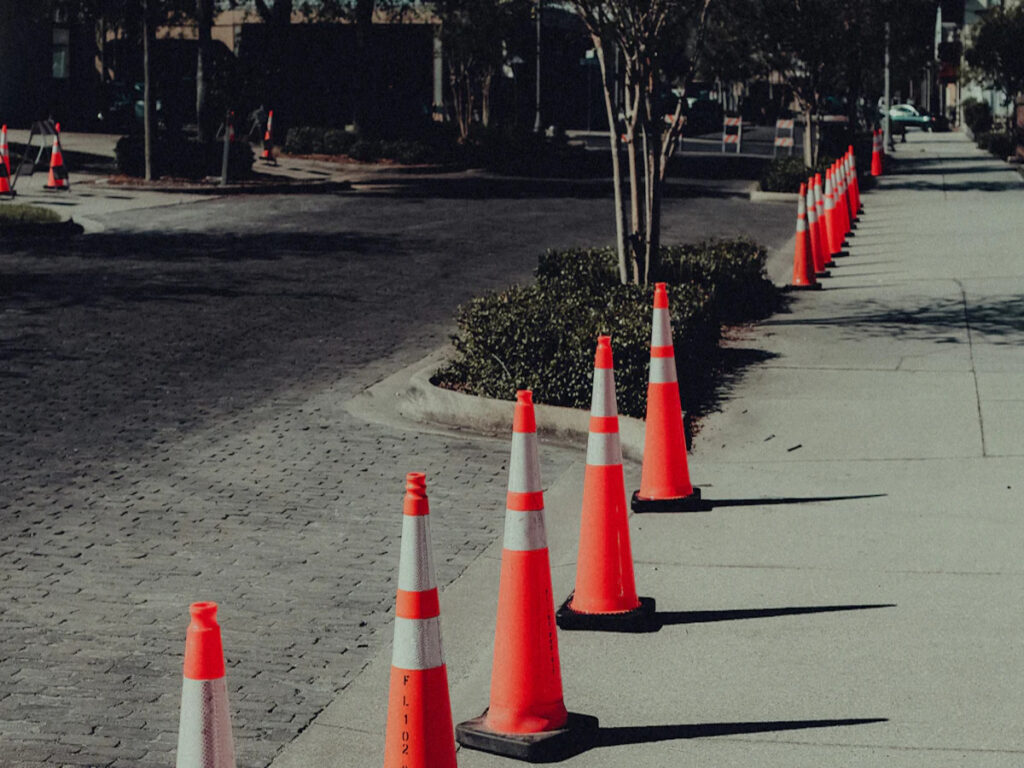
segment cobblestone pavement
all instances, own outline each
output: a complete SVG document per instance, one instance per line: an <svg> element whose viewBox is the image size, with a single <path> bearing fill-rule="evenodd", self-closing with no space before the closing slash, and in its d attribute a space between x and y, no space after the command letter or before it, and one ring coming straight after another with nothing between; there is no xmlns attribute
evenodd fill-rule
<svg viewBox="0 0 1024 768"><path fill-rule="evenodd" d="M106 217L107 232L66 243L0 244L0 686L0 763L6 766L165 766L173 764L187 604L202 598L220 602L239 767L264 766L335 696L388 638L404 472L427 471L439 583L449 584L501 530L507 447L500 441L405 433L359 422L342 409L346 399L446 340L455 306L481 290L527 279L543 247L609 241L608 200L553 199L532 193L477 200L455 188L433 200L402 193L230 198ZM775 246L793 230L790 208L694 199L666 201L666 241L743 231ZM576 456L563 448L543 448L543 474L554 480Z"/></svg>

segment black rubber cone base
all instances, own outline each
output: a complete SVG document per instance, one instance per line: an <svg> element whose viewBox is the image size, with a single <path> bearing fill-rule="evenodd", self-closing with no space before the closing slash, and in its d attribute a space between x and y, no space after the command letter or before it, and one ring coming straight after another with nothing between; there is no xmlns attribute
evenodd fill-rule
<svg viewBox="0 0 1024 768"><path fill-rule="evenodd" d="M662 499L644 499L639 497L639 491L635 491L631 499L631 509L636 513L655 513L696 512L707 511L711 508L702 501L700 488L693 486L693 493L685 497ZM819 272L818 276L822 276Z"/></svg>
<svg viewBox="0 0 1024 768"><path fill-rule="evenodd" d="M824 270L816 273L815 274L816 279L818 279L831 276L831 272L828 270Z"/></svg>
<svg viewBox="0 0 1024 768"><path fill-rule="evenodd" d="M653 632L661 629L656 617L654 598L639 597L640 606L632 611L606 614L591 614L578 612L569 607L574 594L572 592L556 612L556 623L559 628L566 630L602 631L637 633Z"/></svg>
<svg viewBox="0 0 1024 768"><path fill-rule="evenodd" d="M819 290L823 288L822 283L812 283L814 284L797 285L791 284L784 287L784 290L791 291L796 291Z"/></svg>
<svg viewBox="0 0 1024 768"><path fill-rule="evenodd" d="M570 712L565 726L560 729L529 734L509 734L496 732L487 728L485 721L487 710L481 716L458 724L455 730L456 740L462 746L533 763L558 762L586 751L594 746L598 732L598 718L591 716Z"/></svg>

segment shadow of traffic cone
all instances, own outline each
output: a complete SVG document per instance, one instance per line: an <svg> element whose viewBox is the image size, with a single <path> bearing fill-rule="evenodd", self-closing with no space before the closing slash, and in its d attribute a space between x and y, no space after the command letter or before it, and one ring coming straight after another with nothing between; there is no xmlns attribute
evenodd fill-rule
<svg viewBox="0 0 1024 768"><path fill-rule="evenodd" d="M884 140L883 131L879 130L874 131L871 167L871 176L876 177L883 175L883 154L884 150L883 145Z"/></svg>
<svg viewBox="0 0 1024 768"><path fill-rule="evenodd" d="M814 205L817 219L818 248L815 263L815 274L817 278L829 277L831 273L826 268L831 262L831 255L828 238L822 178L820 173L815 173L813 188Z"/></svg>
<svg viewBox="0 0 1024 768"><path fill-rule="evenodd" d="M654 292L651 351L646 411L644 448L640 489L632 494L631 507L636 513L698 511L703 509L699 488L692 486L689 475L685 436L675 360L666 283L656 283Z"/></svg>
<svg viewBox="0 0 1024 768"><path fill-rule="evenodd" d="M273 140L272 135L273 110L269 110L266 130L263 139L262 149L260 157L264 161L276 165L276 160L273 156Z"/></svg>
<svg viewBox="0 0 1024 768"><path fill-rule="evenodd" d="M794 257L794 264L793 281L791 287L795 289L821 289L821 284L817 282L814 275L813 256L813 248L807 222L808 209L807 204L807 183L801 183L799 190L798 208Z"/></svg>
<svg viewBox="0 0 1024 768"><path fill-rule="evenodd" d="M70 191L70 186L67 170L64 164L61 147L59 139L59 125L57 131L54 135L54 139L51 154L48 182L43 188L47 190L63 190Z"/></svg>
<svg viewBox="0 0 1024 768"><path fill-rule="evenodd" d="M535 414L530 390L518 391L513 430L489 707L480 717L458 724L455 738L463 746L532 762L560 760L591 747L599 725L594 717L567 712L563 699L561 676L537 446Z"/></svg>
<svg viewBox="0 0 1024 768"><path fill-rule="evenodd" d="M176 768L235 768L235 759L228 702L224 659L220 628L216 620L217 604L212 602L198 602L190 606L191 621L187 630Z"/></svg>
<svg viewBox="0 0 1024 768"><path fill-rule="evenodd" d="M412 472L406 475L406 491L403 504L403 520L395 616L393 652L385 743L384 768L454 768L456 763L448 680L442 650L438 594L433 567L429 520L429 504L426 494L425 474Z"/></svg>
<svg viewBox="0 0 1024 768"><path fill-rule="evenodd" d="M565 629L641 632L657 630L654 599L637 597L630 541L614 378L613 357L609 336L599 336L596 350L591 411L584 484L575 588L556 614L558 626Z"/></svg>
<svg viewBox="0 0 1024 768"><path fill-rule="evenodd" d="M7 177L10 177L10 164L9 149L7 133L7 126L5 123L0 129L0 158L2 160L6 170Z"/></svg>

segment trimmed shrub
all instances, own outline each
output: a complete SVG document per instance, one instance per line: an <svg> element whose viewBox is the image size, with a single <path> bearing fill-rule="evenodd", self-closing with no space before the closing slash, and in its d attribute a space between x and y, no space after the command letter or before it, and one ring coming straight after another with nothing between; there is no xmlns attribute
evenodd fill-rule
<svg viewBox="0 0 1024 768"><path fill-rule="evenodd" d="M987 103L979 101L975 99L969 99L964 102L963 107L964 121L972 133L976 137L992 130L993 120L991 108Z"/></svg>
<svg viewBox="0 0 1024 768"><path fill-rule="evenodd" d="M836 158L822 155L814 168L808 168L804 165L802 157L796 156L787 156L775 158L767 164L760 178L761 190L771 192L795 193L799 191L799 186L815 173L822 173L822 177Z"/></svg>
<svg viewBox="0 0 1024 768"><path fill-rule="evenodd" d="M980 148L989 152L997 158L1004 160L1009 156L1015 154L1016 150L1016 143L1014 138L1011 134L1004 132L986 132L975 135L977 144Z"/></svg>
<svg viewBox="0 0 1024 768"><path fill-rule="evenodd" d="M335 155L340 155L347 154L358 139L358 136L354 133L338 129L328 129L323 131L321 143L320 141L321 150L324 154Z"/></svg>
<svg viewBox="0 0 1024 768"><path fill-rule="evenodd" d="M323 127L303 126L299 126L288 129L283 149L288 154L319 154L324 152L324 136L326 131Z"/></svg>
<svg viewBox="0 0 1024 768"><path fill-rule="evenodd" d="M590 404L596 335L610 333L614 350L619 412L643 418L649 358L652 289L618 283L617 258L612 248L548 251L539 260L536 283L481 296L460 308L457 318L459 333L452 338L457 357L434 376L440 386L501 399L514 399L516 389L532 388L538 402L582 408ZM689 374L680 378L681 397L690 410L702 400L718 367L717 348L722 321L736 322L762 316L778 305L778 293L764 273L765 250L742 239L664 248L657 281L668 282L677 368Z"/></svg>
<svg viewBox="0 0 1024 768"><path fill-rule="evenodd" d="M177 133L158 133L154 138L152 162L154 176L167 176L180 178L197 179L221 174L223 154L223 141L215 141L202 144ZM140 134L129 134L118 141L115 147L116 163L119 171L127 176L141 177L145 176L144 157L144 137ZM237 141L230 144L228 164L229 178L237 180L251 177L255 156L248 142Z"/></svg>

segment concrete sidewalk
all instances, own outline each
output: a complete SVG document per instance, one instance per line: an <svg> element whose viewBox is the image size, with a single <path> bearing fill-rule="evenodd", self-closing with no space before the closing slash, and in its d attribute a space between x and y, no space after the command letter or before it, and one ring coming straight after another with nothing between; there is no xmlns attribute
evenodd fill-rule
<svg viewBox="0 0 1024 768"><path fill-rule="evenodd" d="M865 196L862 222L824 291L796 296L792 310L757 327L740 345L771 356L734 386L720 412L707 419L694 444L690 472L714 507L706 513L630 518L638 591L657 600L664 625L658 633L638 636L559 632L566 706L601 719L600 745L565 762L581 766L880 766L1019 766L1024 758L1024 690L1017 679L1024 657L1022 480L1024 463L1024 288L1019 245L1023 191L1019 175L955 134L911 134L877 190ZM501 541L495 542L440 598L455 721L477 716L487 705ZM390 647L382 647L376 660L271 764L275 767L379 765L383 748ZM556 603L572 590L583 466L581 461L548 483L546 501ZM468 768L512 764L502 758L460 749L459 764ZM639 467L626 464L627 488L637 488ZM494 515L502 516L502 498L494 498Z"/></svg>

